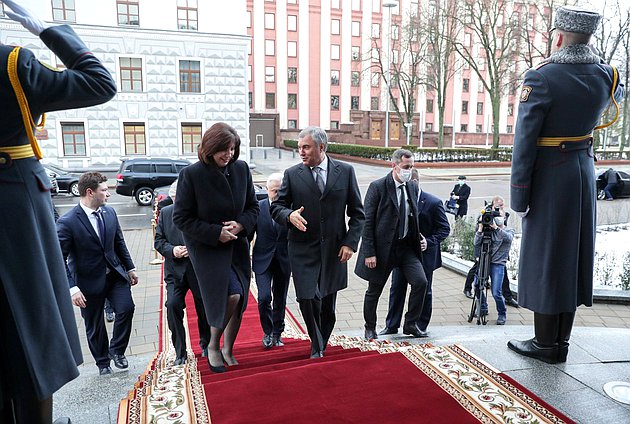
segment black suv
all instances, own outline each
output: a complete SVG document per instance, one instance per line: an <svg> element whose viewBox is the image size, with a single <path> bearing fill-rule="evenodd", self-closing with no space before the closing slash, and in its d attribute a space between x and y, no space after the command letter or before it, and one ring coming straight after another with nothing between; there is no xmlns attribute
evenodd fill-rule
<svg viewBox="0 0 630 424"><path fill-rule="evenodd" d="M152 205L154 198L154 189L160 187L172 184L177 178L179 173L182 169L190 164L188 160L165 159L133 158L122 161L120 168L116 176L117 183L116 188L116 193L125 196L134 196L138 204L142 206Z"/></svg>

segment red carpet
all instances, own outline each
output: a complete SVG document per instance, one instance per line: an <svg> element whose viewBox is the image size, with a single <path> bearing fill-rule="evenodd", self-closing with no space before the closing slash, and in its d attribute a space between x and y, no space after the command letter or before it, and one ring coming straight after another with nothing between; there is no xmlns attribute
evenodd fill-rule
<svg viewBox="0 0 630 424"><path fill-rule="evenodd" d="M215 424L236 423L441 423L503 422L491 413L492 407L484 404L488 399L476 400L476 395L460 390L446 378L434 371L445 364L432 368L431 360L435 360L436 353L431 351L429 360L419 365L425 353L413 347L413 354L397 352L390 353L340 346L328 346L323 359L309 359L310 345L308 340L284 338L285 346L264 349L261 342L263 334L260 324L255 300L251 294L234 350L239 366L228 367L228 372L219 374L211 373L206 358L201 358L193 303L190 294L187 300L188 325L193 348L198 360L198 366L211 420ZM524 395L515 409L520 408L513 416L515 422L571 422L555 410L537 402L532 395L510 380L502 379L505 383ZM541 411L549 420L531 416L533 411ZM475 364L471 374L479 372L480 364ZM438 350L446 356L454 353ZM480 397L489 395L485 391Z"/></svg>

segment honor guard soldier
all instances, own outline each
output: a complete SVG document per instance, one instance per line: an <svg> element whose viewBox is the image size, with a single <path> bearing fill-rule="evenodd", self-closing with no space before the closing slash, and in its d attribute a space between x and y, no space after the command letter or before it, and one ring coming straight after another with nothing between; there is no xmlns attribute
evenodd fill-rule
<svg viewBox="0 0 630 424"><path fill-rule="evenodd" d="M603 113L609 106L618 113L618 102L624 94L616 69L602 62L588 44L601 19L598 13L562 5L556 12L551 54L543 63L526 73L523 84L515 133L511 175L511 206L522 218L523 235L520 254L518 299L520 305L534 312L534 338L524 341L511 340L507 346L517 353L549 363L566 362L569 340L577 305L592 306L592 291L596 213L596 185L593 146L593 131L613 123L597 126Z"/></svg>
<svg viewBox="0 0 630 424"><path fill-rule="evenodd" d="M99 60L93 56L74 31L66 25L52 27L33 16L16 1L4 0L5 13L41 39L68 69L60 72L39 62L29 50L0 44L0 196L3 200L0 210L0 243L3 247L0 263L0 422L39 424L50 424L52 420L52 394L80 374L77 367L82 361L81 349L69 293L69 287L55 226L49 178L39 161L41 154L34 135L35 125L45 112L90 106L106 102L116 94L116 87L111 75ZM67 418L55 422L70 422Z"/></svg>

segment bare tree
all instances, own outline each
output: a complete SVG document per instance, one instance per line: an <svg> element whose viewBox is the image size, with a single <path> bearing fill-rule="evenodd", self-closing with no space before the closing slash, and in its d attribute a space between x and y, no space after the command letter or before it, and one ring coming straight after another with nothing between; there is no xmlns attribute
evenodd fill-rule
<svg viewBox="0 0 630 424"><path fill-rule="evenodd" d="M386 85L390 103L399 119L404 124L412 123L416 104L416 95L419 87L422 83L421 76L421 65L425 59L426 49L419 41L418 32L419 20L417 15L410 14L408 20L399 31L395 25L389 37L383 37L386 39L391 38L391 48L388 52L388 46L381 46L379 38L372 38L372 47L369 53L370 57L365 59L370 61L369 68L373 74L377 74L381 80ZM406 135L412 126L404 125ZM396 99L396 94L400 95L400 100Z"/></svg>
<svg viewBox="0 0 630 424"><path fill-rule="evenodd" d="M436 0L423 10L421 17L422 23L419 27L421 43L427 47L427 51L425 63L426 67L426 74L422 82L428 89L435 91L437 99L438 123L438 148L444 148L444 119L447 96L447 87L457 71L452 40L457 39L460 28L452 17L457 15L459 7L458 0Z"/></svg>
<svg viewBox="0 0 630 424"><path fill-rule="evenodd" d="M499 127L501 99L507 87L514 84L516 69L517 47L516 41L520 38L522 13L521 6L525 9L526 5L505 0L463 0L461 12L454 17L462 27L465 34L470 34L470 41L465 37L458 37L453 40L454 49L478 76L489 96L492 108L493 134L492 148L498 148L500 140Z"/></svg>

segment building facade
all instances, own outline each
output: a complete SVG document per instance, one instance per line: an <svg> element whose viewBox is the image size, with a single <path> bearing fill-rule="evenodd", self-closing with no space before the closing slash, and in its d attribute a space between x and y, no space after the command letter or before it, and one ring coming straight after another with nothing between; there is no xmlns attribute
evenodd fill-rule
<svg viewBox="0 0 630 424"><path fill-rule="evenodd" d="M388 89L381 75L374 71L374 46L379 46L381 59L396 63L402 54L397 48L404 27L411 18L431 6L432 1L404 0L247 0L247 33L252 37L248 50L249 111L257 115L277 115L280 130L288 134L310 125L319 125L333 133L343 128L351 128L356 143L384 145L387 137L392 146L407 143L404 125L388 104ZM477 73L454 57L460 64L448 86L444 119L445 131L445 146L492 146L493 119L490 98ZM411 144L427 147L434 146L439 125L435 92L419 86L415 95L415 113L411 129ZM499 127L502 145L511 145L518 105L517 84L505 89L501 101ZM516 3L526 11L521 16L526 25L542 24L542 14L527 11L529 4L505 0L506 5L512 9ZM475 44L472 31L461 30L459 40L468 44L483 66L483 48ZM540 34L531 32L532 42L544 42ZM514 64L513 75L524 72L526 67ZM395 101L402 102L399 94L394 90ZM385 119L389 110L389 123Z"/></svg>
<svg viewBox="0 0 630 424"><path fill-rule="evenodd" d="M112 74L118 86L118 93L113 100L105 104L89 108L48 113L45 130L37 134L44 154L43 162L51 162L67 168L110 167L117 166L123 157L145 156L196 159L197 147L205 130L216 122L226 122L235 128L244 140L249 139L249 116L247 93L247 58L246 9L244 0L233 0L222 5L220 14L211 2L200 0L27 0L20 2L43 20L55 24L70 23L94 54L102 61ZM62 69L63 65L40 40L2 14L0 18L0 42L11 45L20 45L31 49L40 60ZM241 158L248 159L248 143L243 142Z"/></svg>

